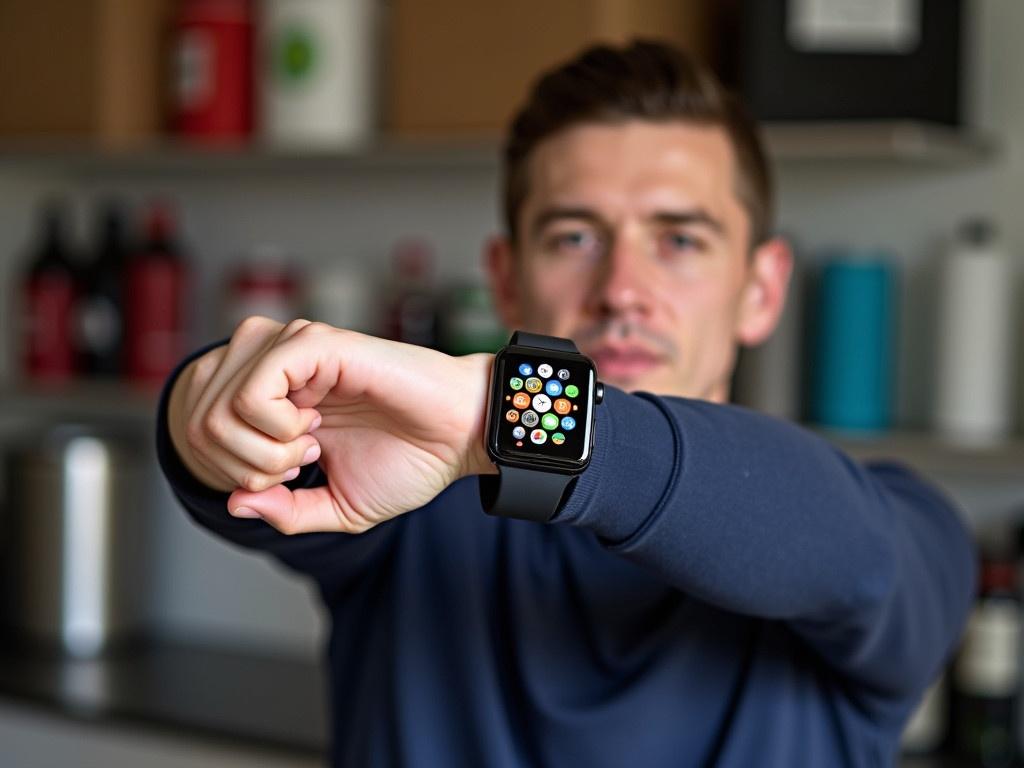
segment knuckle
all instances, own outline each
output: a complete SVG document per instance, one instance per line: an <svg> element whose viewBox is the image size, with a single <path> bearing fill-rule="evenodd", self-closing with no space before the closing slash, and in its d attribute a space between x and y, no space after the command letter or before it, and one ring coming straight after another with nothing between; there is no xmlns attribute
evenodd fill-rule
<svg viewBox="0 0 1024 768"><path fill-rule="evenodd" d="M241 487L250 492L257 493L268 489L272 484L266 475L258 472L246 471L242 475L239 481Z"/></svg>
<svg viewBox="0 0 1024 768"><path fill-rule="evenodd" d="M308 319L297 318L292 320L283 328L282 333L283 336L290 336L302 331L312 323Z"/></svg>
<svg viewBox="0 0 1024 768"><path fill-rule="evenodd" d="M185 426L185 436L188 444L194 451L200 449L205 441L205 432L203 427L199 420L194 418L188 420Z"/></svg>
<svg viewBox="0 0 1024 768"><path fill-rule="evenodd" d="M282 474L298 464L294 461L290 451L285 446L274 446L270 450L266 463L265 469L274 474Z"/></svg>
<svg viewBox="0 0 1024 768"><path fill-rule="evenodd" d="M212 351L199 358L196 362L194 372L194 382L202 386L212 378L219 366L222 356L218 351Z"/></svg>
<svg viewBox="0 0 1024 768"><path fill-rule="evenodd" d="M228 434L228 421L222 416L216 413L210 412L203 418L202 431L206 436L219 443L224 441Z"/></svg>
<svg viewBox="0 0 1024 768"><path fill-rule="evenodd" d="M299 532L298 521L293 517L289 516L277 522L275 526L280 533L290 536L297 534Z"/></svg>
<svg viewBox="0 0 1024 768"><path fill-rule="evenodd" d="M246 389L239 389L233 396L231 402L232 408L236 413L245 418L253 418L259 413L259 406L254 397Z"/></svg>
<svg viewBox="0 0 1024 768"><path fill-rule="evenodd" d="M333 331L333 327L321 321L306 322L308 323L301 329L300 333L304 335L320 335L326 332Z"/></svg>
<svg viewBox="0 0 1024 768"><path fill-rule="evenodd" d="M280 327L280 323L266 317L258 315L252 315L243 319L236 328L233 337L249 338L255 336L263 336L269 328Z"/></svg>

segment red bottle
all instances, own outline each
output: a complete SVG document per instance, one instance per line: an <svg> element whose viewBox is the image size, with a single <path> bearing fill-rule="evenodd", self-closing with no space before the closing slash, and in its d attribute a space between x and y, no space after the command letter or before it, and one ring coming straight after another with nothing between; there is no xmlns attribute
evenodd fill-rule
<svg viewBox="0 0 1024 768"><path fill-rule="evenodd" d="M129 263L126 274L125 309L125 369L130 380L146 387L159 387L186 353L185 320L185 301L188 284L187 266L175 243L173 218L167 206L157 205L150 210L145 229L145 244Z"/></svg>
<svg viewBox="0 0 1024 768"><path fill-rule="evenodd" d="M43 211L42 241L23 281L23 367L27 378L35 382L58 383L69 381L77 374L77 354L74 336L74 315L78 293L75 271L70 259L64 232L63 209L57 204L51 203Z"/></svg>
<svg viewBox="0 0 1024 768"><path fill-rule="evenodd" d="M182 0L175 23L174 44L173 122L175 132L179 135L205 141L233 143L246 138L252 133L253 113L253 78L252 69L253 27L250 0Z"/></svg>

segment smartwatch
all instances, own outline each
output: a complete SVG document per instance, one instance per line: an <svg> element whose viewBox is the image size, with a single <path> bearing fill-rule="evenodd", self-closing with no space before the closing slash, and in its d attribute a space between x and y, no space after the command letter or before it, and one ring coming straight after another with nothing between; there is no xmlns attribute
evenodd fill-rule
<svg viewBox="0 0 1024 768"><path fill-rule="evenodd" d="M498 469L498 475L480 475L481 505L489 515L545 522L553 517L571 483L590 463L594 441L595 409L603 399L604 386L597 379L596 366L568 339L516 331L508 344L496 354L493 365L485 435L487 452Z"/></svg>

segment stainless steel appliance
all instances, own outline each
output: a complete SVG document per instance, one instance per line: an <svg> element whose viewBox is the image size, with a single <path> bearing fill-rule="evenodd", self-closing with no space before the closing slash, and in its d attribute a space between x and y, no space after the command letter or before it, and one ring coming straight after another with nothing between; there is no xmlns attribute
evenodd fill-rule
<svg viewBox="0 0 1024 768"><path fill-rule="evenodd" d="M3 526L4 608L0 620L16 635L54 645L69 654L82 657L96 656L129 635L138 624L143 566L141 480L145 451L138 435L109 426L59 424L14 441L6 456Z"/></svg>

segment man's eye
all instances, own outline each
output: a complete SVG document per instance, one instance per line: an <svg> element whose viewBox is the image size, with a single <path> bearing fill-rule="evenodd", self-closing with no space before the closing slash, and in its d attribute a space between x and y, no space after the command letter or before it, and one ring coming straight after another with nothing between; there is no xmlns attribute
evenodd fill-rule
<svg viewBox="0 0 1024 768"><path fill-rule="evenodd" d="M669 250L679 252L699 250L703 250L704 244L700 239L685 233L668 233L665 237L665 243Z"/></svg>
<svg viewBox="0 0 1024 768"><path fill-rule="evenodd" d="M554 234L549 239L549 249L554 251L567 253L588 252L594 249L598 245L597 238L590 233L579 231L573 231Z"/></svg>

